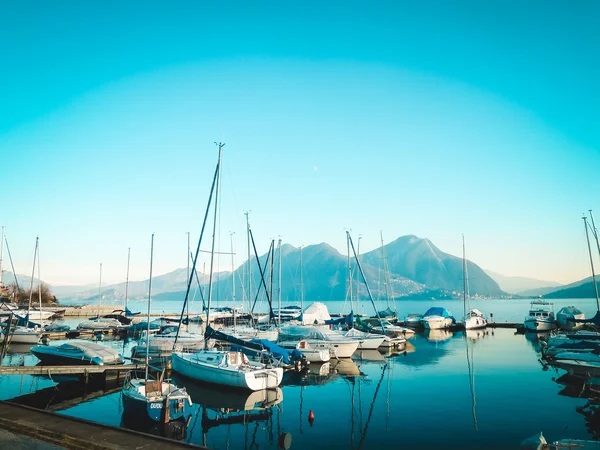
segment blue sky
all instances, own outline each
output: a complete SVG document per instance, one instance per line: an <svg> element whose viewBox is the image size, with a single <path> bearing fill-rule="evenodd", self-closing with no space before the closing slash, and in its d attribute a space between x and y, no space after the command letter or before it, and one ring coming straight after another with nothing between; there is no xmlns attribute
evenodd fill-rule
<svg viewBox="0 0 600 450"><path fill-rule="evenodd" d="M0 4L0 46L4 68L0 73L0 143L4 191L1 224L5 226L18 273L29 273L36 234L41 239L42 277L55 284L95 283L101 261L106 283L124 280L128 247L132 247L132 279L148 277L150 233L156 232L155 274L185 266L187 230L195 246L217 153L213 141L225 141L219 248L229 249L229 231L235 231L236 263L245 255L244 210L248 210L261 254L275 237L296 246L325 241L345 252L345 228L350 228L365 252L378 246L381 229L387 242L407 233L429 238L446 253L461 254L461 233L466 234L469 258L484 268L507 274L570 282L590 274L581 213L594 208L600 221L600 140L599 35L595 24L600 8L597 2L500 1L496 2L240 2L76 2L10 1ZM228 269L229 259L220 261L220 269Z"/></svg>

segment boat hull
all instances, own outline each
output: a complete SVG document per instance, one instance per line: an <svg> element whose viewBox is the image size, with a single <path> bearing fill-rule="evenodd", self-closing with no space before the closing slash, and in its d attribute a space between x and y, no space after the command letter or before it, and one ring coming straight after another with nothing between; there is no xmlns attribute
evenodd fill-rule
<svg viewBox="0 0 600 450"><path fill-rule="evenodd" d="M208 383L227 386L244 389L249 389L255 391L265 389L272 389L278 387L283 377L283 368L278 368L260 369L244 372L234 369L228 370L224 368L210 365L194 359L195 355L183 354L176 352L172 354L172 367L175 372L192 379Z"/></svg>
<svg viewBox="0 0 600 450"><path fill-rule="evenodd" d="M556 328L554 321L549 320L545 320L530 318L524 319L524 328L527 330L539 332L542 331L550 331Z"/></svg>
<svg viewBox="0 0 600 450"><path fill-rule="evenodd" d="M423 324L426 329L435 330L448 328L452 325L453 321L451 318L449 318L438 316L433 316L431 317L423 317Z"/></svg>
<svg viewBox="0 0 600 450"><path fill-rule="evenodd" d="M31 331L22 331L18 329L15 330L10 339L10 342L16 344L31 344L35 345L39 342L41 335L39 332Z"/></svg>
<svg viewBox="0 0 600 450"><path fill-rule="evenodd" d="M466 330L470 330L481 329L487 327L487 323L488 323L486 319L482 317L471 317L467 319L466 319L464 323L465 327Z"/></svg>
<svg viewBox="0 0 600 450"><path fill-rule="evenodd" d="M559 312L556 316L557 322L559 327L563 330L569 331L578 329L582 327L584 323L577 323L571 320L574 319L581 320L585 320L585 314L563 314Z"/></svg>
<svg viewBox="0 0 600 450"><path fill-rule="evenodd" d="M125 388L122 392L124 414L134 417L138 420L143 419L155 422L162 422L181 419L189 416L188 402L183 399L176 398L167 400L164 398L154 400L146 399L131 395ZM167 419L165 416L168 414Z"/></svg>

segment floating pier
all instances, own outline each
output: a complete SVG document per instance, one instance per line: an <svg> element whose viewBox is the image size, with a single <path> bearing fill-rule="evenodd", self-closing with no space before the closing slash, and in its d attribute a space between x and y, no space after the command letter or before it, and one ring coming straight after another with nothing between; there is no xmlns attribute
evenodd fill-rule
<svg viewBox="0 0 600 450"><path fill-rule="evenodd" d="M108 426L85 420L14 404L4 401L0 401L0 427L19 435L23 435L67 449L87 450L108 449L119 450L123 449L166 450L183 448L200 449L208 448L181 442L117 427Z"/></svg>

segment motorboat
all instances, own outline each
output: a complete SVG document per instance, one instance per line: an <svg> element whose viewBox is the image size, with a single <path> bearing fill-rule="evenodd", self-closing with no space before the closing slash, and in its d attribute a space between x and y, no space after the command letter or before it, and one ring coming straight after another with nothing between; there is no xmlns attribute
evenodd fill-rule
<svg viewBox="0 0 600 450"><path fill-rule="evenodd" d="M349 358L356 350L360 344L360 340L348 338L337 332L329 329L329 326L323 326L285 325L280 331L278 343L284 347L288 348L285 344L291 342L297 344L302 340L327 342L330 346L330 350L331 356L339 358Z"/></svg>
<svg viewBox="0 0 600 450"><path fill-rule="evenodd" d="M563 330L569 331L574 330L579 328L584 324L581 322L577 322L574 320L585 320L585 314L575 306L568 306L560 309L556 315L556 319L559 327Z"/></svg>
<svg viewBox="0 0 600 450"><path fill-rule="evenodd" d="M341 334L342 335L359 341L358 350L375 350L381 346L385 340L386 336L379 334L375 334L358 330L352 327L351 329Z"/></svg>
<svg viewBox="0 0 600 450"><path fill-rule="evenodd" d="M18 344L32 344L34 345L38 343L41 337L41 329L36 327L35 328L31 328L23 326L16 326L10 330L10 334L9 339L11 343Z"/></svg>
<svg viewBox="0 0 600 450"><path fill-rule="evenodd" d="M385 330L386 334L393 333L397 336L400 336L405 338L409 338L415 334L415 330L410 328L405 327L398 325L394 325L385 319L371 318L359 321L368 327L370 332L378 333L381 329Z"/></svg>
<svg viewBox="0 0 600 450"><path fill-rule="evenodd" d="M274 316L280 318L282 322L286 321L295 320L300 320L303 312L301 307L296 305L288 305L290 306L285 306L278 310L273 311Z"/></svg>
<svg viewBox="0 0 600 450"><path fill-rule="evenodd" d="M56 346L51 346L39 345L31 348L31 352L45 365L81 365L85 364L100 365L116 365L125 363L123 357L114 349L87 341L73 341Z"/></svg>
<svg viewBox="0 0 600 450"><path fill-rule="evenodd" d="M235 351L231 352L224 351L206 350L191 354L175 352L172 355L172 368L175 372L192 379L204 382L256 391L264 389L272 389L278 387L283 377L283 367L270 367L261 363L251 362L244 353Z"/></svg>
<svg viewBox="0 0 600 450"><path fill-rule="evenodd" d="M555 329L555 318L553 310L553 304L542 300L535 300L531 302L529 314L524 319L524 329L532 331L549 331Z"/></svg>
<svg viewBox="0 0 600 450"><path fill-rule="evenodd" d="M80 330L104 330L124 328L126 327L118 320L114 318L102 317L96 317L82 322L78 324L77 329Z"/></svg>
<svg viewBox="0 0 600 450"><path fill-rule="evenodd" d="M422 314L413 313L406 315L404 323L408 327L415 328L422 328L423 326L422 320L423 316Z"/></svg>
<svg viewBox="0 0 600 450"><path fill-rule="evenodd" d="M587 378L600 376L600 355L593 353L569 352L561 352L554 356L554 357L549 363L553 366L566 370L571 375L580 377L582 376Z"/></svg>
<svg viewBox="0 0 600 450"><path fill-rule="evenodd" d="M167 380L160 379L155 381L144 378L133 378L130 374L125 380L122 392L124 414L129 415L138 419L143 418L147 419L153 422L167 422L173 420L184 419L191 414L192 401L189 395L186 391L185 387L179 387Z"/></svg>
<svg viewBox="0 0 600 450"><path fill-rule="evenodd" d="M330 350L330 345L326 343L322 342L319 343L315 342L311 342L307 340L302 340L296 344L296 348L301 351L308 361L312 363L316 362L321 363L329 361L331 357Z"/></svg>
<svg viewBox="0 0 600 450"><path fill-rule="evenodd" d="M45 332L65 332L70 331L70 326L63 323L58 322L54 322L49 325L47 325L44 329Z"/></svg>
<svg viewBox="0 0 600 450"><path fill-rule="evenodd" d="M487 327L488 322L481 311L477 309L471 309L467 314L464 320L464 324L465 330L470 330L479 329Z"/></svg>
<svg viewBox="0 0 600 450"><path fill-rule="evenodd" d="M452 315L446 308L440 307L431 307L423 316L422 320L423 326L427 329L433 330L444 329L449 328L456 323L455 319Z"/></svg>
<svg viewBox="0 0 600 450"><path fill-rule="evenodd" d="M205 349L205 336L201 333L194 333L186 331L177 331L177 326L171 326L169 327L165 327L160 331L149 338L149 341L151 346L159 342L167 342L173 347L176 338L177 339L176 350L181 351L193 351ZM214 345L214 340L208 339L208 348L212 348ZM141 343L146 340L146 336L144 331L140 340Z"/></svg>
<svg viewBox="0 0 600 450"><path fill-rule="evenodd" d="M275 342L277 341L279 332L277 328L272 326L261 328L256 328L246 325L238 325L234 326L231 326L220 329L221 332L242 340L263 339Z"/></svg>

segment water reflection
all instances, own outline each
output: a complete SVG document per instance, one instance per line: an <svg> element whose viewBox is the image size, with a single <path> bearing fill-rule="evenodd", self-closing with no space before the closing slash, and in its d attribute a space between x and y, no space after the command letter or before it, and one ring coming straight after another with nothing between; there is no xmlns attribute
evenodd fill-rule
<svg viewBox="0 0 600 450"><path fill-rule="evenodd" d="M134 416L127 414L123 414L121 418L121 427L145 433L176 440L185 440L187 437L187 432L189 424L189 418L187 421L182 419L172 421L165 423L159 423L147 420L143 421L139 420Z"/></svg>
<svg viewBox="0 0 600 450"><path fill-rule="evenodd" d="M429 341L434 342L442 342L448 340L453 337L453 333L449 330L445 329L435 329L433 330L425 330L424 335Z"/></svg>
<svg viewBox="0 0 600 450"><path fill-rule="evenodd" d="M541 354L542 348L541 343L540 345L540 340L547 340L550 335L551 331L537 332L525 331L525 337L527 341L536 352Z"/></svg>

